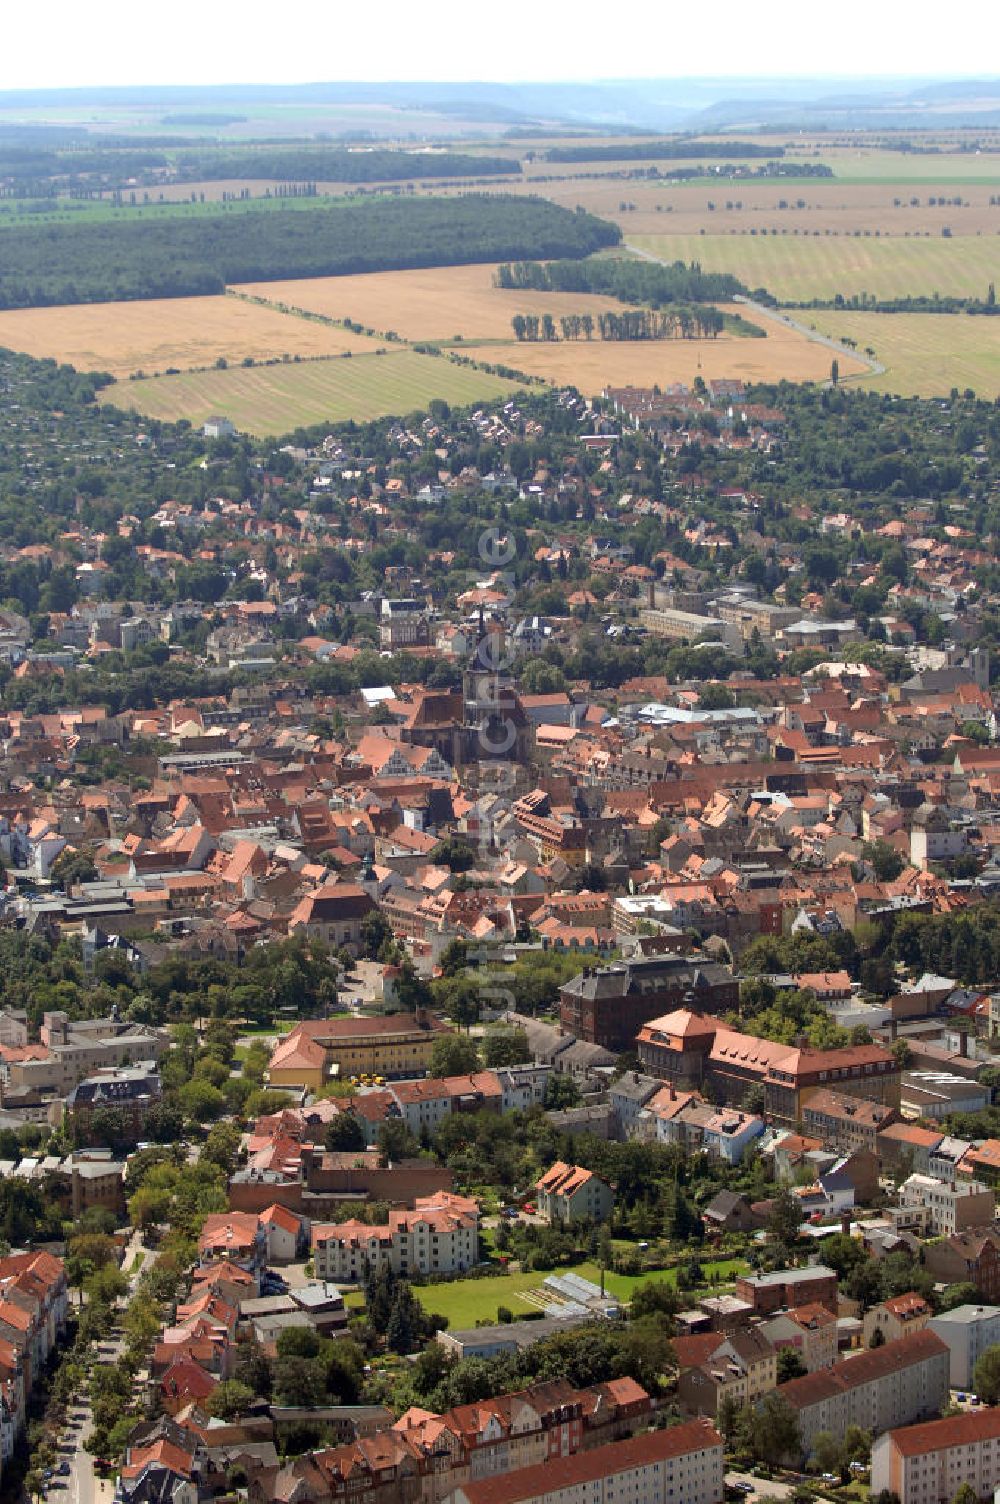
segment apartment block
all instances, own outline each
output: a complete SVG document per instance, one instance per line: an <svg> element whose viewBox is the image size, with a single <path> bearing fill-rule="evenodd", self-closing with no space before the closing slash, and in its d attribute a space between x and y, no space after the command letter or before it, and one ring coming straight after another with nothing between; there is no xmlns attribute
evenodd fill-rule
<svg viewBox="0 0 1000 1504"><path fill-rule="evenodd" d="M871 1493L889 1490L904 1504L947 1504L963 1486L970 1486L980 1499L993 1496L1000 1474L1000 1410L985 1409L891 1431L876 1439L872 1449Z"/></svg>
<svg viewBox="0 0 1000 1504"><path fill-rule="evenodd" d="M976 1182L951 1185L939 1181L930 1176L914 1173L908 1177L900 1189L901 1205L905 1208L925 1207L927 1214L927 1230L933 1236L950 1236L968 1228L985 1226L992 1222L994 1216L995 1198L993 1191Z"/></svg>
<svg viewBox="0 0 1000 1504"><path fill-rule="evenodd" d="M1000 1343L1000 1305L972 1305L962 1305L931 1319L928 1324L947 1346L950 1354L950 1379L952 1387L967 1390L972 1388L975 1365L979 1358L987 1349Z"/></svg>
<svg viewBox="0 0 1000 1504"><path fill-rule="evenodd" d="M454 1491L454 1504L615 1504L627 1500L629 1504L719 1504L723 1497L723 1443L716 1430L707 1420L698 1420L635 1437L561 1459L557 1468L547 1463L467 1484Z"/></svg>
<svg viewBox="0 0 1000 1504"><path fill-rule="evenodd" d="M857 1425L876 1434L938 1415L949 1398L949 1348L935 1332L924 1330L845 1360L834 1367L790 1381L777 1389L796 1413L801 1431L801 1459L807 1458L818 1434L827 1432L840 1441L850 1425Z"/></svg>
<svg viewBox="0 0 1000 1504"><path fill-rule="evenodd" d="M354 1220L336 1224L313 1224L311 1242L316 1277L321 1280L354 1281L362 1277L367 1267L376 1272L386 1267L401 1275L459 1272L468 1268L478 1259L478 1205L473 1199L444 1192L416 1200L413 1210L390 1210L387 1225L371 1225Z"/></svg>

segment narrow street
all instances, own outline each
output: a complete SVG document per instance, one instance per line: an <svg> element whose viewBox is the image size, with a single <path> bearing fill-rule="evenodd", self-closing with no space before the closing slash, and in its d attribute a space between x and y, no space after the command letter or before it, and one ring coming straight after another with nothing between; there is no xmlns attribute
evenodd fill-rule
<svg viewBox="0 0 1000 1504"><path fill-rule="evenodd" d="M99 1479L94 1468L94 1460L85 1446L93 1431L93 1418L89 1394L83 1393L69 1406L67 1425L59 1444L60 1460L68 1460L70 1465L69 1476L52 1478L46 1487L46 1497L56 1501L64 1500L66 1504L111 1504L114 1493L114 1479ZM129 1282L129 1293L119 1304L119 1312L124 1313L135 1290L139 1275L156 1259L156 1253L143 1245L141 1231L135 1230L127 1246L121 1266ZM124 1333L118 1331L96 1344L96 1358L99 1363L114 1364L122 1359L125 1347Z"/></svg>

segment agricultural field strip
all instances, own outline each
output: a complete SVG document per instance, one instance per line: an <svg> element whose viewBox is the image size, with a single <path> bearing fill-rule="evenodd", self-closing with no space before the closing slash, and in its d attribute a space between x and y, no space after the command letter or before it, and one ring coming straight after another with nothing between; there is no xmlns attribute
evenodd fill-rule
<svg viewBox="0 0 1000 1504"><path fill-rule="evenodd" d="M229 416L239 429L261 436L281 435L301 426L394 414L403 415L426 408L427 402L436 397L458 406L502 396L516 389L516 383L449 361L402 349L384 354L227 370L207 370L119 384L102 392L101 400L171 422L182 417L198 424L216 412Z"/></svg>
<svg viewBox="0 0 1000 1504"><path fill-rule="evenodd" d="M879 314L818 310L799 312L798 319L837 339L855 339L859 350L872 349L884 373L846 372L845 379L872 389L903 395L946 396L952 387L974 390L980 397L992 400L1000 395L1000 320L962 314Z"/></svg>
<svg viewBox="0 0 1000 1504"><path fill-rule="evenodd" d="M928 295L984 297L990 281L1000 280L1000 240L983 236L928 239L712 235L628 234L631 244L664 260L698 260L706 271L730 271L752 288L764 287L778 299L802 300L868 293L883 297Z"/></svg>
<svg viewBox="0 0 1000 1504"><path fill-rule="evenodd" d="M283 356L310 358L367 353L378 348L378 341L317 322L306 322L269 307L220 296L61 306L0 311L0 345L41 358L54 358L83 370L102 370L122 378L139 371L151 374L173 368L184 370L212 365L220 358L228 362L280 360Z"/></svg>

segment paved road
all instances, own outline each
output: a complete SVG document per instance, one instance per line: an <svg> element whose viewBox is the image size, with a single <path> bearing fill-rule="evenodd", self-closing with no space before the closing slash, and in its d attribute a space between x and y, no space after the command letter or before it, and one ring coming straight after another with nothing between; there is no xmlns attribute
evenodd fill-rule
<svg viewBox="0 0 1000 1504"><path fill-rule="evenodd" d="M826 336L804 323L778 310L756 302L744 295L735 295L734 301L745 306L749 312L782 326L800 333L809 339L830 349L834 354L859 361L867 366L873 374L884 374L887 368L875 358L869 357L859 350L850 348L834 338ZM626 248L639 258L660 265L668 266L672 263L641 248L626 244Z"/></svg>
<svg viewBox="0 0 1000 1504"><path fill-rule="evenodd" d="M787 1499L793 1491L793 1485L785 1482L760 1479L748 1473L733 1471L725 1474L725 1485L730 1486L740 1483L752 1484L753 1492L744 1495L748 1504L757 1504L760 1499L767 1496L780 1499Z"/></svg>
<svg viewBox="0 0 1000 1504"><path fill-rule="evenodd" d="M868 366L872 374L884 374L887 368L875 358L868 356L858 349L848 347L840 341L822 334L813 328L777 309L755 302L751 299L741 295L736 295L734 301L744 305L750 312L783 326L795 330L815 342L825 346L836 354L859 361Z"/></svg>

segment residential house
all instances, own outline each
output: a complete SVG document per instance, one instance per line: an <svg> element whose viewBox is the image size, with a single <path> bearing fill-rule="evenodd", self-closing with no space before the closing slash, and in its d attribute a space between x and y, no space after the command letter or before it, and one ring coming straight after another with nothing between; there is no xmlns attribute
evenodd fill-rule
<svg viewBox="0 0 1000 1504"><path fill-rule="evenodd" d="M550 1224L567 1226L583 1222L601 1224L609 1221L614 1207L614 1195L609 1185L593 1172L558 1160L534 1185L539 1215L546 1219Z"/></svg>
<svg viewBox="0 0 1000 1504"><path fill-rule="evenodd" d="M838 1359L838 1318L824 1306L814 1303L777 1313L762 1323L760 1330L777 1352L789 1347L797 1352L808 1374L829 1367Z"/></svg>
<svg viewBox="0 0 1000 1504"><path fill-rule="evenodd" d="M863 1317L862 1335L864 1346L871 1347L897 1340L911 1333L923 1330L930 1322L932 1311L927 1301L914 1291L889 1298L870 1308Z"/></svg>

